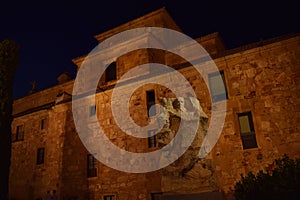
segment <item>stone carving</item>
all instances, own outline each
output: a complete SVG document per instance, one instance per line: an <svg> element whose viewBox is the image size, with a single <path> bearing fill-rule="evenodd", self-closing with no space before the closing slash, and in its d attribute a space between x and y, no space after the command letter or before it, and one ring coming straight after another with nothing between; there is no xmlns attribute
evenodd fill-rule
<svg viewBox="0 0 300 200"><path fill-rule="evenodd" d="M199 105L197 99L189 97L190 98L161 98L160 102L165 109L166 115L163 128L157 135L158 146L161 148L170 143L178 131L180 122L184 123L184 133L189 134L189 124L194 123L194 120L200 120L199 127L193 142L188 148L188 149L179 159L169 166L162 169L162 191L167 193L198 192L217 190L217 182L216 182L214 166L212 160L208 159L200 159L198 156L207 128L208 118ZM181 139L181 146L186 145L184 135ZM186 110L188 114L182 115L181 110ZM168 157L175 156L173 155L168 155Z"/></svg>

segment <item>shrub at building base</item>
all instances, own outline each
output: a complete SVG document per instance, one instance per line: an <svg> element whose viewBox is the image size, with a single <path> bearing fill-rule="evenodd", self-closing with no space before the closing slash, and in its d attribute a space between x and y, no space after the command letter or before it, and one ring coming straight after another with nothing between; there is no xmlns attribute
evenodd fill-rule
<svg viewBox="0 0 300 200"><path fill-rule="evenodd" d="M251 171L245 178L242 174L242 180L235 184L235 198L238 200L249 200L256 199L254 200L263 199L279 199L277 200L288 199L290 200L295 199L300 199L300 159L298 158L294 160L289 158L286 154L283 157L275 160L273 170L270 170L267 172L260 171L256 176Z"/></svg>

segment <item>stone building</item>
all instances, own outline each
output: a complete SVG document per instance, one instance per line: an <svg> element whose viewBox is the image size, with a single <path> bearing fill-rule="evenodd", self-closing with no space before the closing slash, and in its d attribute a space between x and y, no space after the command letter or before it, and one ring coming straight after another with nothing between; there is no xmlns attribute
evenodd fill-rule
<svg viewBox="0 0 300 200"><path fill-rule="evenodd" d="M109 67L100 79L94 104L84 108L92 117L96 115L107 136L115 145L125 150L138 153L158 150L169 141L164 134L179 130L178 123L185 120L174 111L182 106L200 113L200 124L196 137L191 146L177 161L162 169L146 173L131 173L115 170L94 159L93 152L87 151L76 131L72 113L72 94L74 81L65 73L58 77L58 85L41 91L32 92L27 96L14 101L12 131L12 151L9 194L11 199L44 199L48 190L56 190L59 199L101 199L105 200L166 199L194 198L209 197L213 199L222 199L229 195L236 181L240 180L240 174L246 174L251 171L267 170L272 167L273 160L287 153L291 158L300 157L300 35L289 35L263 41L228 50L224 46L218 32L195 39L203 46L213 59L222 77L226 89L223 95L214 85L216 70L204 76L200 76L194 68L182 58L162 50L146 49L135 50L108 61ZM201 107L195 108L189 98L184 98L180 104L172 92L165 87L154 84L148 84L137 89L132 96L129 103L129 111L133 120L140 126L146 126L149 122L148 108L155 103L159 103L166 108L170 114L169 123L160 133L147 139L131 137L120 130L113 118L111 108L111 98L113 87L122 76L135 66L153 62L172 66L186 78L195 91ZM160 9L94 37L100 42L125 30L140 27L162 27L181 31L165 9ZM213 108L209 93L215 102L226 102L226 120L219 139L210 153L204 158L199 158L198 153L210 121ZM73 60L79 69L86 56L82 56ZM211 85L210 93L204 83L206 79ZM112 157L108 148L107 156Z"/></svg>

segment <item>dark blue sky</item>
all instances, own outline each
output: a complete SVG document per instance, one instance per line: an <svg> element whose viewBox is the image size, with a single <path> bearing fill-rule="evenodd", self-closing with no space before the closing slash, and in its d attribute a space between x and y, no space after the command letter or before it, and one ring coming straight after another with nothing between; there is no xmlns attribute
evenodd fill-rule
<svg viewBox="0 0 300 200"><path fill-rule="evenodd" d="M222 1L218 2L197 0L193 1L185 0L161 0L117 1L113 0L103 1L57 1L40 1L36 2L24 1L0 2L0 40L8 38L17 41L21 47L20 60L15 78L14 91L14 97L19 98L26 95L31 88L30 81L35 80L39 90L55 85L57 76L61 73L67 71L71 73L74 79L76 67L71 60L79 56L86 54L98 44L93 36L148 13L164 6L186 34L192 37L199 37L216 31L220 32L225 44L229 48L289 33L299 32L299 21L298 6L289 1L263 1L259 2L253 1L243 1L233 4L228 1Z"/></svg>

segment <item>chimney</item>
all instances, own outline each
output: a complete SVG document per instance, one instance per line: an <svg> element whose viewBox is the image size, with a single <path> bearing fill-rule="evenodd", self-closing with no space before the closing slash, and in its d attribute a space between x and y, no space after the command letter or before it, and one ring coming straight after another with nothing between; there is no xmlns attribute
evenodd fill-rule
<svg viewBox="0 0 300 200"><path fill-rule="evenodd" d="M63 72L65 73L60 74L57 79L58 83L58 84L62 84L67 82L71 80L71 77L69 73L67 72Z"/></svg>

